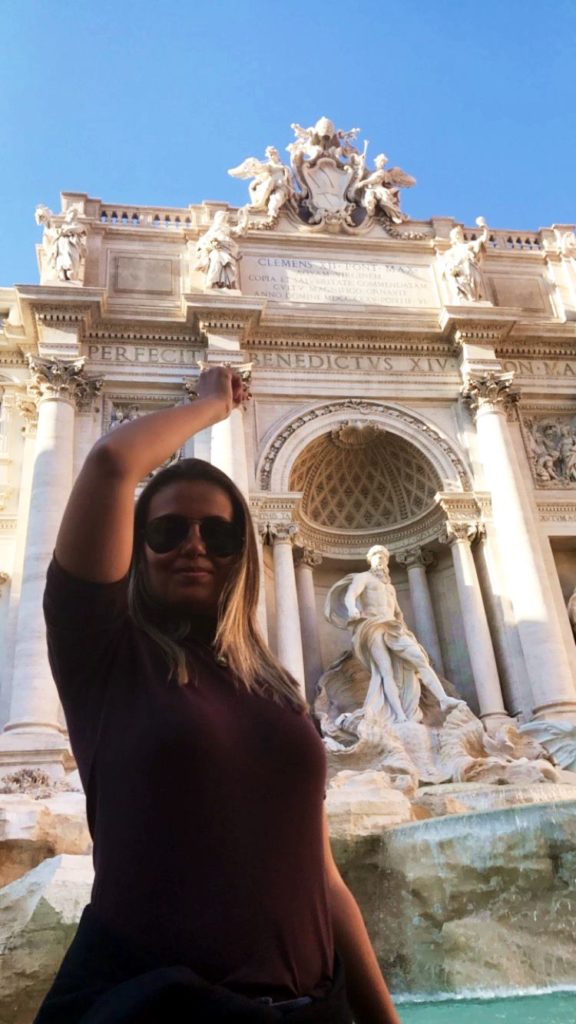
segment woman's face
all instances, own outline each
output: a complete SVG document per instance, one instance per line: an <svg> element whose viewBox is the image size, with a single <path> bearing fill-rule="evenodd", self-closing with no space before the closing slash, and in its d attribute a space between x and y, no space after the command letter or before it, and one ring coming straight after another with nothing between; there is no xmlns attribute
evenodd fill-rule
<svg viewBox="0 0 576 1024"><path fill-rule="evenodd" d="M216 617L219 598L238 561L238 555L219 557L208 552L200 534L199 521L209 517L217 517L233 522L233 506L228 494L216 484L206 481L190 481L182 480L169 483L151 498L147 521L171 514L183 515L192 520L187 537L175 548L163 554L155 553L144 543L144 555L149 585L153 593L165 606L182 611Z"/></svg>

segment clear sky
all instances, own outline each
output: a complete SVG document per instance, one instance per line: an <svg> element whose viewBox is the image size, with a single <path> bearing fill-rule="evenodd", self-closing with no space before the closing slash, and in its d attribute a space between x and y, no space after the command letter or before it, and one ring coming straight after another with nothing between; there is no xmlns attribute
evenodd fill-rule
<svg viewBox="0 0 576 1024"><path fill-rule="evenodd" d="M471 225L480 213L490 226L523 229L576 221L576 0L346 0L97 0L0 0L2 43L0 62L0 285L38 281L34 247L42 233L34 222L34 208L39 201L58 211L60 191L80 191L113 203L182 206L213 198L239 205L247 200L247 183L229 178L227 170L273 143L282 151L292 139L291 121L307 126L326 114L342 129L359 127L370 142L369 157L382 152L419 181L403 198L403 208L416 219L445 214Z"/></svg>

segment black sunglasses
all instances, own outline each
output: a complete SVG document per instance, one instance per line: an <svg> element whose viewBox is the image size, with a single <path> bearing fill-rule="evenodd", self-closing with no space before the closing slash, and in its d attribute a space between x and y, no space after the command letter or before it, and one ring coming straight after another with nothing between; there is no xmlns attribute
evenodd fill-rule
<svg viewBox="0 0 576 1024"><path fill-rule="evenodd" d="M167 514L150 520L143 529L144 540L152 551L158 554L168 553L178 547L188 536L192 523L198 523L200 535L208 555L219 557L226 557L240 553L244 544L244 536L237 524L216 516L207 517L201 520L191 519L181 514Z"/></svg>

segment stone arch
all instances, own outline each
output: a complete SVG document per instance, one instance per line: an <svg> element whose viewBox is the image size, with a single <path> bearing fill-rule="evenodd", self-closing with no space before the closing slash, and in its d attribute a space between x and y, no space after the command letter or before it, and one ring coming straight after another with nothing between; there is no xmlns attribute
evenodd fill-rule
<svg viewBox="0 0 576 1024"><path fill-rule="evenodd" d="M442 490L461 492L473 490L471 475L455 445L442 430L419 413L395 403L358 399L346 399L307 407L297 414L291 413L282 424L275 426L266 439L257 465L257 479L262 490L285 494L289 489L291 471L296 459L312 441L352 420L360 424L372 424L385 431L395 434L414 445L427 458L440 480Z"/></svg>

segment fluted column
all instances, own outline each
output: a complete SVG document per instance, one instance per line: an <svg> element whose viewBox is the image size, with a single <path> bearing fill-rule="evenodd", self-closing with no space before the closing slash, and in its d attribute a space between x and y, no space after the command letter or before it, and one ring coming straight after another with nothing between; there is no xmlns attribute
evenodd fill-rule
<svg viewBox="0 0 576 1024"><path fill-rule="evenodd" d="M42 606L46 570L72 484L75 408L92 397L101 382L87 380L83 374L84 358L68 361L53 358L45 361L29 356L32 379L28 389L29 398L37 402L38 414L27 533L23 564L21 592L16 629L14 667L9 720L0 741L0 759L5 762L18 750L35 750L39 756L31 760L47 760L41 751L63 751L67 749L59 724L59 702L48 664Z"/></svg>
<svg viewBox="0 0 576 1024"><path fill-rule="evenodd" d="M296 573L296 582L303 653L304 671L306 687L306 695L309 703L313 704L316 695L318 679L322 675L323 669L313 575L314 568L321 564L322 558L320 554L308 548L296 548L295 553Z"/></svg>
<svg viewBox="0 0 576 1024"><path fill-rule="evenodd" d="M421 548L416 547L397 554L396 560L406 566L407 570L411 602L414 618L416 636L428 654L437 673L444 676L445 672L436 622L427 577L427 567L433 564L434 558L431 553Z"/></svg>
<svg viewBox="0 0 576 1024"><path fill-rule="evenodd" d="M446 524L442 541L450 545L470 662L480 709L480 717L484 719L506 716L493 646L470 542L476 536L477 528L475 523L450 522Z"/></svg>
<svg viewBox="0 0 576 1024"><path fill-rule="evenodd" d="M279 660L301 685L303 692L305 691L305 679L302 644L292 544L298 529L296 524L290 522L280 523L276 522L268 527L269 536L272 540L276 613L277 652Z"/></svg>
<svg viewBox="0 0 576 1024"><path fill-rule="evenodd" d="M515 451L514 440L507 418L512 412L520 396L512 388L513 374L500 372L478 373L470 372L462 392L470 405L475 420L481 456L491 494L493 519L498 535L504 567L526 665L532 697L533 714L542 717L576 714L576 685L560 625L554 610L553 584L544 560L536 512L530 487L526 485L527 465L522 466Z"/></svg>

